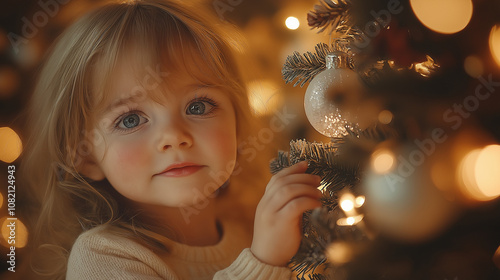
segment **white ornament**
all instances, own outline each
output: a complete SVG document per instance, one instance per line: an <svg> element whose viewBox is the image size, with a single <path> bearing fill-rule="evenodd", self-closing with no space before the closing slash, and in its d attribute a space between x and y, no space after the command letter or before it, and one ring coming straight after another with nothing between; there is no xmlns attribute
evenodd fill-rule
<svg viewBox="0 0 500 280"><path fill-rule="evenodd" d="M352 129L357 128L355 113L362 96L363 86L360 82L358 74L349 68L347 55L341 52L337 52L326 55L326 69L313 78L306 91L304 102L306 116L313 127L322 134L329 137L341 137L348 134L348 129Z"/></svg>
<svg viewBox="0 0 500 280"><path fill-rule="evenodd" d="M448 199L445 193L438 189L430 175L433 158L428 156L416 145L412 143L391 151L385 148L383 153L374 152L371 166L364 175L362 179L362 187L366 201L364 205L365 219L370 226L381 234L392 239L402 242L415 243L425 242L436 237L449 227L455 220L458 215L458 204ZM375 160L376 155L380 156L384 154L385 158L380 157L379 161Z"/></svg>

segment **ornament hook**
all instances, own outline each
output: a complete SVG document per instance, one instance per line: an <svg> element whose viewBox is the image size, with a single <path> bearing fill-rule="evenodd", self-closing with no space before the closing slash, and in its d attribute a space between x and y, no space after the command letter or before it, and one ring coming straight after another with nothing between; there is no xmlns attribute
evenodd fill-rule
<svg viewBox="0 0 500 280"><path fill-rule="evenodd" d="M325 60L327 70L328 69L332 69L332 68L336 69L349 68L349 63L350 59L347 53L340 51L336 51L326 55Z"/></svg>

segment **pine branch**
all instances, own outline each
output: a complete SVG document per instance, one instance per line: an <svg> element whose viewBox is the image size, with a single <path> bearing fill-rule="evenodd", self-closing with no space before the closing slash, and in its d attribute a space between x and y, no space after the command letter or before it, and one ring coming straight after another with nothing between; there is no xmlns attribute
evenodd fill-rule
<svg viewBox="0 0 500 280"><path fill-rule="evenodd" d="M327 280L328 278L326 276L319 274L312 274L310 277L311 280Z"/></svg>
<svg viewBox="0 0 500 280"><path fill-rule="evenodd" d="M355 138L364 139L374 142L381 142L387 140L385 139L393 138L397 138L398 136L397 132L390 126L386 125L379 124L368 128L364 130L359 132L355 136L352 132L350 136L351 138ZM347 137L346 140L347 142Z"/></svg>
<svg viewBox="0 0 500 280"><path fill-rule="evenodd" d="M351 43L354 41L358 41L362 42L364 39L363 37L364 33L359 29L353 26L352 27L352 23L342 22L336 27L335 31L337 39L339 40L348 41L346 42Z"/></svg>
<svg viewBox="0 0 500 280"><path fill-rule="evenodd" d="M320 43L315 46L315 53L307 52L302 55L296 51L290 56L288 56L282 68L282 76L286 83L289 83L297 79L293 86L300 84L301 88L306 83L312 80L317 74L326 69L326 56L331 53L336 52L342 52L348 54L349 60L349 68L354 69L355 64L350 46L351 43L354 37L347 37L343 38L338 38L333 41L331 45Z"/></svg>
<svg viewBox="0 0 500 280"><path fill-rule="evenodd" d="M277 158L271 161L270 166L270 170L271 174L275 174L279 172L281 170L290 166L291 166L288 153L283 151L279 151L278 154Z"/></svg>
<svg viewBox="0 0 500 280"><path fill-rule="evenodd" d="M326 69L326 65L325 58L327 54L334 51L330 46L324 43L320 43L315 46L315 53L307 52L302 55L298 52L294 52L292 56L288 56L282 69L282 76L286 83L289 83L296 79L298 79L293 86L297 86L300 82L301 87L306 83L313 79L318 73Z"/></svg>
<svg viewBox="0 0 500 280"><path fill-rule="evenodd" d="M332 27L330 34L334 31L341 25L348 25L352 26L351 22L352 22L350 10L350 5L348 0L339 0L336 3L331 0L321 0L320 3L314 6L314 10L309 12L307 16L308 25L314 28L320 29L318 33L325 31L328 27Z"/></svg>
<svg viewBox="0 0 500 280"><path fill-rule="evenodd" d="M277 158L271 162L271 167L272 173L276 173L283 169L306 159L309 163L307 173L316 174L322 177L321 183L324 195L321 199L323 207L321 209L304 213L303 218L303 230L305 233L299 251L292 259L290 264L293 270L298 273L297 279L302 279L306 280L305 275L311 271L310 279L328 279L320 274L314 274L315 270L320 267L327 267L325 252L328 245L334 240L336 235L335 228L336 216L331 214L337 209L338 201L338 193L345 188L354 184L359 180L358 171L358 167L344 166L343 162L338 158L337 153L338 149L344 142L343 138L338 138L331 142L325 143L312 143L301 140L290 141L290 153L280 151Z"/></svg>
<svg viewBox="0 0 500 280"><path fill-rule="evenodd" d="M337 154L338 147L343 143L343 139L338 139L334 142L324 143L312 143L302 140L294 140L290 142L290 153L282 152L278 152L278 157L271 162L270 167L272 173L274 174L287 167L304 160L309 162L307 173L318 175L322 178L321 184L322 190L327 190L330 192L336 192L342 189L346 186L352 185L360 178L358 173L359 167L356 165L347 165Z"/></svg>
<svg viewBox="0 0 500 280"><path fill-rule="evenodd" d="M301 140L297 141L293 141L290 143L291 149L290 155L291 161L296 162L303 160L308 160L309 164L308 173L318 175L322 178L321 185L323 190L327 190L331 192L335 192L341 190L346 186L351 185L358 179L358 166L347 166L344 161L341 160L337 154L338 147L342 144L342 140L340 138L337 142L323 143L310 143Z"/></svg>
<svg viewBox="0 0 500 280"><path fill-rule="evenodd" d="M414 77L424 78L428 78L437 73L441 65L436 63L434 59L428 55L426 55L426 61L412 63L411 65L402 67L398 65L392 60L379 60L373 63L365 65L364 67L358 67L360 77L364 80L367 85L373 86L382 81L386 81L390 79L398 79Z"/></svg>
<svg viewBox="0 0 500 280"><path fill-rule="evenodd" d="M335 36L338 39L351 41L362 39L363 32L354 26L353 18L352 16L350 0L339 0L336 3L331 0L322 0L319 5L314 5L314 10L309 12L307 15L308 24L312 29L317 28L322 28L317 32L320 33L330 27L329 35L336 33Z"/></svg>
<svg viewBox="0 0 500 280"><path fill-rule="evenodd" d="M294 140L290 141L290 152L279 151L277 157L270 162L270 170L273 175L284 169L301 161L307 160L309 164L307 173L318 175L322 177L322 186L323 190L328 189L332 194L346 186L351 186L356 184L359 176L359 167L356 163L359 159L350 160L354 157L349 148L361 142L369 142L375 145L389 138L396 138L397 134L390 126L382 125L377 125L364 130L354 129L347 129L348 135L338 138L332 138L331 142L323 143L313 143L302 140Z"/></svg>
<svg viewBox="0 0 500 280"><path fill-rule="evenodd" d="M324 207L316 210L306 212L304 215L304 234L298 253L291 259L290 264L292 270L297 272L297 279L306 279L305 276L308 272L315 276L315 271L320 267L324 270L328 268L327 258L325 253L329 244L336 239L335 226L336 228L336 219L333 211L330 211ZM310 278L314 280L318 278Z"/></svg>
<svg viewBox="0 0 500 280"><path fill-rule="evenodd" d="M274 174L287 167L304 160L308 161L309 165L306 173L321 175L321 184L324 196L321 198L322 208L304 213L302 223L304 235L298 253L290 260L290 266L297 274L297 279L306 280L306 274L312 279L329 279L322 274L314 273L319 267L323 271L331 267L327 260L326 254L328 246L336 240L356 239L364 233L357 232L355 228L345 228L336 224L337 220L345 215L338 206L340 193L345 190L350 190L358 185L361 177L359 164L363 156L357 157L348 147L357 146L358 142L369 142L374 145L379 142L394 136L394 132L388 127L384 126L378 126L363 130L348 130L348 135L340 138L335 138L329 143L311 143L304 140L291 140L290 145L290 152L279 151L277 158L271 162L271 172Z"/></svg>

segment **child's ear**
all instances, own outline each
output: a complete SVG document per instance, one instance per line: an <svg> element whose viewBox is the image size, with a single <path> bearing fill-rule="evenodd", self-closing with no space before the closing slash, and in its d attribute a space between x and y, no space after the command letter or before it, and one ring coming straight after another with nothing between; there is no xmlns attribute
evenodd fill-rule
<svg viewBox="0 0 500 280"><path fill-rule="evenodd" d="M78 172L86 177L91 179L95 181L100 181L104 179L105 179L105 175L101 168L100 167L93 158L89 156L89 157L84 158L83 157L81 162L78 167Z"/></svg>

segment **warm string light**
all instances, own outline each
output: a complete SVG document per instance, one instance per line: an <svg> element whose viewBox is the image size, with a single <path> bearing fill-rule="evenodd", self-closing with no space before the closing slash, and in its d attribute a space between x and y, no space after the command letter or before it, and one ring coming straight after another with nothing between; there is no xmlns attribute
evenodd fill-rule
<svg viewBox="0 0 500 280"><path fill-rule="evenodd" d="M464 29L470 21L473 11L473 5L471 0L411 0L410 3L414 12L417 17L425 26L434 31L439 33L448 34L456 33ZM441 12L446 9L446 13Z"/></svg>
<svg viewBox="0 0 500 280"><path fill-rule="evenodd" d="M11 163L17 159L21 153L22 149L22 144L21 140L15 131L8 127L0 127L0 160L7 163Z"/></svg>
<svg viewBox="0 0 500 280"><path fill-rule="evenodd" d="M7 217L3 217L0 221L0 231L2 238L0 238L0 244L8 248L14 246L17 248L21 248L26 246L28 239L28 232L26 226L19 219ZM19 157L22 151L22 143L20 138L15 131L8 127L0 127L0 160L10 164ZM0 207L3 207L3 195L0 193Z"/></svg>
<svg viewBox="0 0 500 280"><path fill-rule="evenodd" d="M482 148L473 150L467 153L462 159L459 167L457 170L456 176L461 188L462 193L470 199L478 201L487 201L492 200L500 196L500 168L500 145L489 145Z"/></svg>
<svg viewBox="0 0 500 280"><path fill-rule="evenodd" d="M341 209L345 212L346 216L337 220L337 225L342 226L350 226L355 225L362 221L364 216L357 213L356 208L360 208L364 204L365 200L365 196L360 196L356 197L350 193L346 193L341 196L339 204Z"/></svg>
<svg viewBox="0 0 500 280"><path fill-rule="evenodd" d="M354 209L354 204L352 200L348 199L343 199L345 200L341 201L341 205L340 203L342 209L346 212L348 212Z"/></svg>
<svg viewBox="0 0 500 280"><path fill-rule="evenodd" d="M28 241L28 232L27 228L22 221L18 219L12 220L7 217L0 218L1 229L0 230L2 237L0 240L0 244L5 247L9 248L15 245L16 248L22 248L26 246ZM14 224L16 226L10 226Z"/></svg>
<svg viewBox="0 0 500 280"><path fill-rule="evenodd" d="M292 30L296 30L300 26L300 22L297 17L289 16L285 21L285 25L288 29Z"/></svg>
<svg viewBox="0 0 500 280"><path fill-rule="evenodd" d="M475 180L478 188L484 196L492 199L500 196L500 145L489 145L482 149L478 156L474 170L475 174Z"/></svg>
<svg viewBox="0 0 500 280"><path fill-rule="evenodd" d="M352 226L357 224L363 220L364 216L365 215L360 214L359 215L342 218L338 219L337 221L337 225L340 226Z"/></svg>
<svg viewBox="0 0 500 280"><path fill-rule="evenodd" d="M373 153L371 159L371 165L374 171L379 174L385 174L389 172L394 168L395 164L395 157L393 153L393 152L388 149L384 148L380 148Z"/></svg>
<svg viewBox="0 0 500 280"><path fill-rule="evenodd" d="M358 208L362 206L363 205L365 201L365 197L363 196L360 196L356 197L355 201L356 205Z"/></svg>
<svg viewBox="0 0 500 280"><path fill-rule="evenodd" d="M500 66L500 25L497 25L493 27L492 28L490 33L489 42L490 51L492 55L498 66Z"/></svg>
<svg viewBox="0 0 500 280"><path fill-rule="evenodd" d="M471 0L410 0L411 6L416 16L424 26L436 32L446 34L451 34L456 33L464 29L469 23L472 17L473 11L473 4Z"/></svg>

